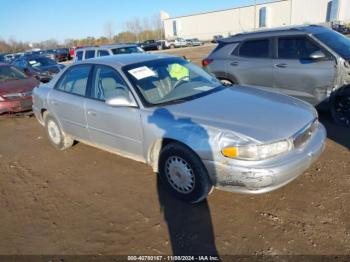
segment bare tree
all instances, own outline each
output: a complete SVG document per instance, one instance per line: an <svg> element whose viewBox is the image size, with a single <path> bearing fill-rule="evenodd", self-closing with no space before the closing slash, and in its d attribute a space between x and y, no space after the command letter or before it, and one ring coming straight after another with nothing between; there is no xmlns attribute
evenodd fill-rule
<svg viewBox="0 0 350 262"><path fill-rule="evenodd" d="M104 27L104 31L105 35L109 40L110 41L112 40L114 33L114 27L113 23L109 21L109 22L106 23Z"/></svg>

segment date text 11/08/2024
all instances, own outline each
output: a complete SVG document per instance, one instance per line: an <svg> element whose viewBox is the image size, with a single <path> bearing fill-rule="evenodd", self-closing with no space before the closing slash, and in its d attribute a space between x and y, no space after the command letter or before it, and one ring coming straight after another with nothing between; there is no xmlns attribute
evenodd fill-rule
<svg viewBox="0 0 350 262"><path fill-rule="evenodd" d="M202 256L128 256L128 261L219 261L219 257L215 256L210 256L204 255Z"/></svg>

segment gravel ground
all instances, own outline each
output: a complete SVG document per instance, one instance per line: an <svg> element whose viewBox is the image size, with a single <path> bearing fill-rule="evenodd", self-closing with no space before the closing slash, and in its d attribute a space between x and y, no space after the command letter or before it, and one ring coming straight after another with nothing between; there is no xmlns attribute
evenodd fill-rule
<svg viewBox="0 0 350 262"><path fill-rule="evenodd" d="M327 126L328 136L326 150L318 161L302 176L280 190L263 195L253 196L214 191L206 202L196 205L185 204L174 199L158 186L157 177L148 166L79 143L67 151L57 151L49 144L44 130L34 118L0 119L0 247L0 254L73 254L152 255L216 253L220 255L350 255L350 150L350 129L333 126L327 113L323 113L320 120ZM185 56L197 63L212 49L213 45L203 47L169 50L168 52Z"/></svg>

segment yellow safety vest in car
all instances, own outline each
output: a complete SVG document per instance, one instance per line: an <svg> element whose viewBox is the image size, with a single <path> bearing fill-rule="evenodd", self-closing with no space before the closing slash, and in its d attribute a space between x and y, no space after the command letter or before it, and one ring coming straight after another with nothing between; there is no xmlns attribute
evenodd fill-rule
<svg viewBox="0 0 350 262"><path fill-rule="evenodd" d="M172 64L169 69L169 73L171 77L177 79L177 80L189 78L189 69L179 64Z"/></svg>

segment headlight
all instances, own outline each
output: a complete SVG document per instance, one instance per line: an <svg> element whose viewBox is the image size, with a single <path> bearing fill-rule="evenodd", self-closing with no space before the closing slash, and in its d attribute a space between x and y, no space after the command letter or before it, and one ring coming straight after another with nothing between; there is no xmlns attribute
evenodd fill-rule
<svg viewBox="0 0 350 262"><path fill-rule="evenodd" d="M222 154L226 157L237 159L254 161L261 160L269 158L285 153L289 151L293 148L293 144L291 140L284 140L268 144L260 144L262 145L257 144L245 145L230 147L226 147L221 150Z"/></svg>
<svg viewBox="0 0 350 262"><path fill-rule="evenodd" d="M4 98L0 96L0 101L5 101L5 99Z"/></svg>

